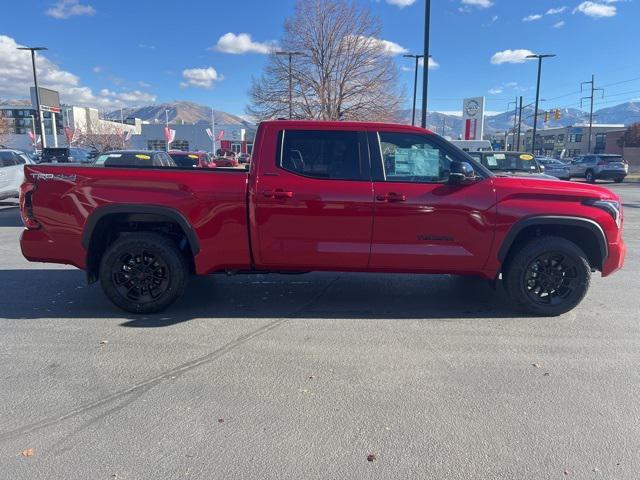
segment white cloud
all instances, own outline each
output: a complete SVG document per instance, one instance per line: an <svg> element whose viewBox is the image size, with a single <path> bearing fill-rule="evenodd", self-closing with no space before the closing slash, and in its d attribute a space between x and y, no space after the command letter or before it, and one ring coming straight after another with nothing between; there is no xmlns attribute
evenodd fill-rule
<svg viewBox="0 0 640 480"><path fill-rule="evenodd" d="M148 83L143 81L138 81L138 85L143 88L149 88L152 86Z"/></svg>
<svg viewBox="0 0 640 480"><path fill-rule="evenodd" d="M275 42L254 42L249 34L245 33L236 34L229 32L219 38L215 46L210 49L225 53L234 54L256 53L263 54L268 54L272 52L276 46Z"/></svg>
<svg viewBox="0 0 640 480"><path fill-rule="evenodd" d="M39 84L44 87L59 91L62 102L79 106L102 107L118 107L141 101L156 101L151 99L152 95L141 92L123 92L117 93L111 92L107 95L95 95L91 88L81 85L79 76L62 69L56 64L48 59L45 54L40 53L37 57L37 63ZM29 98L29 88L33 82L31 59L29 52L17 50L21 45L9 36L0 35L0 86L0 97L15 98Z"/></svg>
<svg viewBox="0 0 640 480"><path fill-rule="evenodd" d="M488 93L493 95L500 94L506 91L506 90L523 91L524 89L520 87L519 86L517 82L506 82L500 85L501 86L494 87L488 90Z"/></svg>
<svg viewBox="0 0 640 480"><path fill-rule="evenodd" d="M524 22L530 22L540 20L542 17L542 15L538 14L534 14L526 16L521 20Z"/></svg>
<svg viewBox="0 0 640 480"><path fill-rule="evenodd" d="M503 87L495 87L490 89L489 89L488 93L494 95L503 93L504 91Z"/></svg>
<svg viewBox="0 0 640 480"><path fill-rule="evenodd" d="M154 50L157 48L153 45L146 44L142 43L139 43L138 46L138 48L145 49Z"/></svg>
<svg viewBox="0 0 640 480"><path fill-rule="evenodd" d="M96 12L94 8L90 5L79 4L79 0L59 0L44 12L46 15L56 19L67 19L74 16L93 16Z"/></svg>
<svg viewBox="0 0 640 480"><path fill-rule="evenodd" d="M96 73L101 73L103 69L101 66L94 66L92 69L93 72Z"/></svg>
<svg viewBox="0 0 640 480"><path fill-rule="evenodd" d="M492 6L493 2L490 0L461 0L462 5L471 6L482 8L488 8Z"/></svg>
<svg viewBox="0 0 640 480"><path fill-rule="evenodd" d="M553 8L547 10L546 15L554 15L559 14L564 12L567 8L566 6L561 6L563 7Z"/></svg>
<svg viewBox="0 0 640 480"><path fill-rule="evenodd" d="M429 58L429 62L428 66L429 70L435 70L439 68L440 67L439 63L432 58ZM407 72L412 72L412 74L415 70L415 66L410 67L406 65L401 66L401 70ZM419 66L421 69L424 65L424 62L422 58L419 61Z"/></svg>
<svg viewBox="0 0 640 480"><path fill-rule="evenodd" d="M222 81L223 77L212 67L206 68L198 68L186 69L181 73L185 81L180 83L181 88L195 87L199 88L212 89L214 81Z"/></svg>
<svg viewBox="0 0 640 480"><path fill-rule="evenodd" d="M157 97L152 94L138 90L130 91L117 92L111 91L107 89L101 89L100 92L100 96L105 97L109 97L120 100L128 104L136 104L151 103L155 102Z"/></svg>
<svg viewBox="0 0 640 480"><path fill-rule="evenodd" d="M386 0L387 3L402 8L413 5L414 4L416 0Z"/></svg>
<svg viewBox="0 0 640 480"><path fill-rule="evenodd" d="M573 14L578 13L578 12L594 18L613 17L617 14L617 7L611 4L616 2L613 0L606 0L602 2L590 1L585 1L581 3L573 10Z"/></svg>
<svg viewBox="0 0 640 480"><path fill-rule="evenodd" d="M523 63L526 61L526 57L533 54L533 52L529 50L523 49L518 49L514 50L508 49L503 51L497 52L493 55L491 59L491 63L497 65L505 63Z"/></svg>
<svg viewBox="0 0 640 480"><path fill-rule="evenodd" d="M560 28L566 25L565 21L559 21L553 25L553 28Z"/></svg>

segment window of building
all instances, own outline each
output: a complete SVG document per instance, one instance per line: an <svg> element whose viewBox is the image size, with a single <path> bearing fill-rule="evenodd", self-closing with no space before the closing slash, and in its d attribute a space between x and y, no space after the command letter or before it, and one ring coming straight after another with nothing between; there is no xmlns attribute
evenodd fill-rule
<svg viewBox="0 0 640 480"><path fill-rule="evenodd" d="M150 150L159 150L163 151L166 150L166 141L164 140L148 140L147 144L147 148Z"/></svg>
<svg viewBox="0 0 640 480"><path fill-rule="evenodd" d="M174 150L187 151L189 150L189 142L185 140L176 140L170 144L170 150Z"/></svg>
<svg viewBox="0 0 640 480"><path fill-rule="evenodd" d="M569 143L581 143L582 141L583 135L581 134L569 134Z"/></svg>
<svg viewBox="0 0 640 480"><path fill-rule="evenodd" d="M240 154L241 152L241 144L239 143L232 143L231 146L231 151L236 154Z"/></svg>
<svg viewBox="0 0 640 480"><path fill-rule="evenodd" d="M560 144L561 143L565 141L565 135L563 134L559 134L557 140Z"/></svg>
<svg viewBox="0 0 640 480"><path fill-rule="evenodd" d="M250 155L252 155L253 149L253 145L254 144L251 143L247 144L247 153Z"/></svg>
<svg viewBox="0 0 640 480"><path fill-rule="evenodd" d="M279 161L279 166L287 171L314 178L342 180L358 180L362 178L362 171L358 136L358 132L352 131L313 131L291 130L282 132L282 146Z"/></svg>
<svg viewBox="0 0 640 480"><path fill-rule="evenodd" d="M450 153L424 135L409 133L379 132L380 154L382 155L384 171L384 180L394 182L433 183L440 183L448 180L450 172L450 165L454 160Z"/></svg>

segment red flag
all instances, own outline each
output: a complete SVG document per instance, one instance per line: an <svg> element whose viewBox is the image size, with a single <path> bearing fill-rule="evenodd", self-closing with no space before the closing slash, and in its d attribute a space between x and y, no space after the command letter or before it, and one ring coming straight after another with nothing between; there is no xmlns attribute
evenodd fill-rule
<svg viewBox="0 0 640 480"><path fill-rule="evenodd" d="M217 136L217 140L222 140L224 137L224 130L220 130L219 134Z"/></svg>
<svg viewBox="0 0 640 480"><path fill-rule="evenodd" d="M175 139L175 130L170 129L167 127L165 127L164 130L164 137L167 142L168 143L172 143Z"/></svg>
<svg viewBox="0 0 640 480"><path fill-rule="evenodd" d="M33 144L36 140L36 137L33 131L29 130L28 135Z"/></svg>

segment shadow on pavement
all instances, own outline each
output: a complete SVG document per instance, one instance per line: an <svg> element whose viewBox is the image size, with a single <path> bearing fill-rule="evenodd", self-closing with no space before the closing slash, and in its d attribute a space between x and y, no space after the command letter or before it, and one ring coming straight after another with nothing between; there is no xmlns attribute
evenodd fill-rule
<svg viewBox="0 0 640 480"><path fill-rule="evenodd" d="M117 318L125 320L122 326L137 328L154 328L170 326L196 318L308 318L389 319L446 319L509 318L527 316L512 309L501 289L495 290L486 282L479 279L441 275L393 275L318 273L299 275L253 275L229 277L221 275L193 278L184 296L164 313L144 316L129 314L118 309L107 300L98 284L87 286L82 271L70 269L27 269L21 270L0 270L0 279L2 302L1 318L12 319L85 318L91 319Z"/></svg>

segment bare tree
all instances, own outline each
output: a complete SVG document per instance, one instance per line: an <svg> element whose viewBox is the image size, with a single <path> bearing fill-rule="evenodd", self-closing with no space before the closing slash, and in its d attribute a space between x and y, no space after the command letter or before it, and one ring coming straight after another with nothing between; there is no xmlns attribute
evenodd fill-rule
<svg viewBox="0 0 640 480"><path fill-rule="evenodd" d="M378 39L381 29L380 21L370 13L367 8L342 0L298 0L293 17L285 22L284 37L281 43L283 50L303 53L292 58L293 99L293 118L332 120L392 120L402 99L397 86L397 70L389 54L387 44ZM289 58L271 54L262 77L254 80L250 92L250 103L246 111L259 120L289 116Z"/></svg>
<svg viewBox="0 0 640 480"><path fill-rule="evenodd" d="M11 126L8 119L3 116L1 112L0 115L0 145L4 144L8 139L11 132Z"/></svg>
<svg viewBox="0 0 640 480"><path fill-rule="evenodd" d="M90 128L77 128L74 135L73 144L79 146L100 152L128 148L129 141L125 140L125 132L120 125L110 122L99 120L98 124L94 125Z"/></svg>

